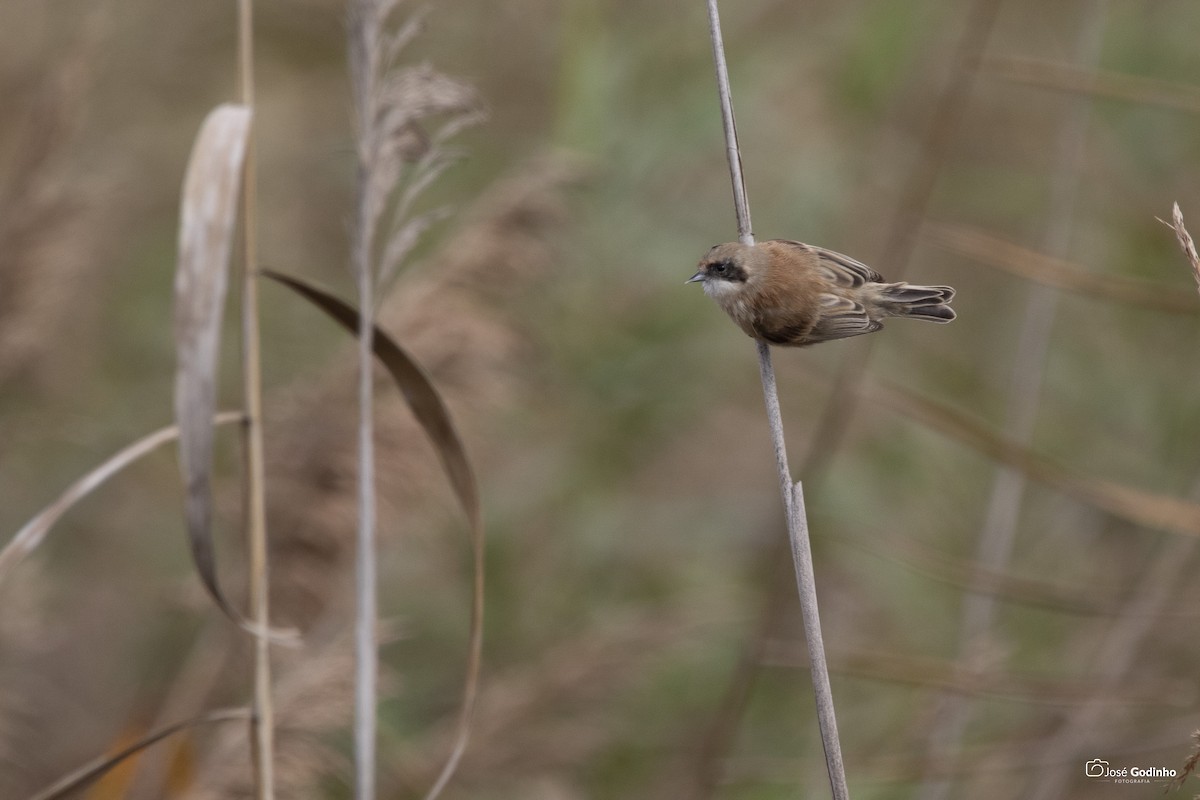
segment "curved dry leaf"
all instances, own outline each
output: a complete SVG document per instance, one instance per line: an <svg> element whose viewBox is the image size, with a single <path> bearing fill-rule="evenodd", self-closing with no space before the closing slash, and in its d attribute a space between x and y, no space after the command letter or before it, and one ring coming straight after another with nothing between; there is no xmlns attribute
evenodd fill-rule
<svg viewBox="0 0 1200 800"><path fill-rule="evenodd" d="M872 398L953 438L992 459L1020 471L1030 478L1046 484L1114 516L1147 528L1195 536L1200 535L1200 505L1180 498L1154 493L1104 479L1076 474L1068 468L1030 449L990 431L983 425L960 412L891 384L873 383L864 389Z"/></svg>
<svg viewBox="0 0 1200 800"><path fill-rule="evenodd" d="M163 726L140 740L112 755L102 756L80 767L34 795L29 800L57 800L97 779L126 759L154 744L178 732L206 724L221 722L250 720L251 710L243 707L210 712L184 721Z"/></svg>
<svg viewBox="0 0 1200 800"><path fill-rule="evenodd" d="M211 480L213 453L212 419L215 403L219 338L240 197L241 178L252 117L249 107L226 103L213 110L205 120L193 148L183 186L179 240L179 255L175 278L175 338L177 358L175 385L175 416L180 429L180 465L185 491L185 518L194 564L207 591L225 615L249 632L278 639L294 639L295 632L268 632L236 612L224 595L218 581L212 531L213 510Z"/></svg>
<svg viewBox="0 0 1200 800"><path fill-rule="evenodd" d="M374 325L373 352L391 375L417 420L433 444L457 498L470 522L473 559L473 592L467 672L459 724L451 754L433 788L425 797L429 800L438 794L452 775L465 750L469 734L470 721L477 694L482 652L482 635L484 576L484 530L477 483L472 466L443 399L420 364L379 325ZM357 310L328 291L305 280L270 270L260 270L261 274L291 289L324 311L352 335L357 336L360 316Z"/></svg>
<svg viewBox="0 0 1200 800"><path fill-rule="evenodd" d="M38 547L54 524L78 502L123 469L160 446L179 437L178 426L172 425L160 429L132 443L70 485L58 498L27 522L0 552L0 583L16 564ZM245 417L241 412L222 412L214 416L213 425L220 425L240 421Z"/></svg>
<svg viewBox="0 0 1200 800"><path fill-rule="evenodd" d="M477 525L481 511L476 480L464 447L440 394L420 364L382 328L375 325L375 355L393 378L409 406L434 445L455 493L473 527ZM359 314L357 310L325 289L300 278L265 269L259 273L295 291L325 312L348 331L357 335Z"/></svg>
<svg viewBox="0 0 1200 800"><path fill-rule="evenodd" d="M1190 315L1200 314L1200 306L1192 292L1173 286L1165 286L1154 282L1093 272L1073 263L1037 252L979 230L963 226L942 223L927 225L923 233L930 243L945 250L1030 281L1052 287L1119 303L1168 313Z"/></svg>

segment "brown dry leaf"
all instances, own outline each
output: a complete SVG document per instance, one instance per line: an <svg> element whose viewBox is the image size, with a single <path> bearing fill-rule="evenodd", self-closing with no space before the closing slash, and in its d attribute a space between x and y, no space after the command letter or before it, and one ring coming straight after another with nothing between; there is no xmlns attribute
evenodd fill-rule
<svg viewBox="0 0 1200 800"><path fill-rule="evenodd" d="M83 476L66 489L58 498L27 522L0 552L0 584L7 572L40 544L48 532L59 519L78 502L112 477L134 462L166 443L178 438L179 428L173 425L158 430L132 443ZM222 412L213 417L212 425L226 424L242 420L244 415L240 412Z"/></svg>
<svg viewBox="0 0 1200 800"><path fill-rule="evenodd" d="M464 447L442 398L423 368L384 330L376 324L374 353L392 376L414 414L433 443L456 495L474 530L481 525L481 512L476 480ZM356 334L359 322L358 311L326 290L302 279L269 270L262 270L260 274L290 288L320 308L350 332Z"/></svg>
<svg viewBox="0 0 1200 800"><path fill-rule="evenodd" d="M470 523L473 558L473 591L467 672L458 731L451 755L429 796L434 796L453 772L466 747L471 717L477 694L479 673L481 663L484 577L484 531L477 482L466 452L443 399L423 368L382 327L374 325L373 352L393 378L413 413L434 445L456 495ZM352 335L357 335L361 318L358 311L326 290L301 279L264 269L261 274L293 290L327 313Z"/></svg>
<svg viewBox="0 0 1200 800"><path fill-rule="evenodd" d="M1200 308L1191 292L1175 287L1119 276L1096 273L1076 264L1040 253L979 230L959 225L942 223L927 225L924 232L928 241L938 247L1016 276L1036 283L1115 302L1175 314L1200 314Z"/></svg>

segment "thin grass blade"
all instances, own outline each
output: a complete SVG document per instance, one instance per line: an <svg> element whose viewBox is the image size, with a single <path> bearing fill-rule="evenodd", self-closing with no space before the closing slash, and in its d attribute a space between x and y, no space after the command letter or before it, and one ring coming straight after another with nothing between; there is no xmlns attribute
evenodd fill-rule
<svg viewBox="0 0 1200 800"><path fill-rule="evenodd" d="M40 545L53 525L76 504L112 477L157 448L178 438L179 432L178 426L172 425L160 429L132 443L74 482L53 502L28 521L5 547L0 552L0 585L13 567ZM240 421L244 418L242 412L228 411L215 414L213 422L215 426Z"/></svg>

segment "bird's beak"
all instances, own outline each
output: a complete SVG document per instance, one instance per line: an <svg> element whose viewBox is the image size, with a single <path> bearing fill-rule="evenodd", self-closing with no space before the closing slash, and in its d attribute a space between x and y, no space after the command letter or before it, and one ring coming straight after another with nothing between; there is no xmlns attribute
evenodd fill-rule
<svg viewBox="0 0 1200 800"><path fill-rule="evenodd" d="M686 281L685 280L685 285L689 283L698 282L705 280L705 275L703 271L698 271Z"/></svg>

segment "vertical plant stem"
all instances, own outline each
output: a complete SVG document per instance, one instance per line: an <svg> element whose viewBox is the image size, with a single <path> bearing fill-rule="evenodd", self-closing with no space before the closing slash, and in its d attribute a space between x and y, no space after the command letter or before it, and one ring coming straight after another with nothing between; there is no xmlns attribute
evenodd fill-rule
<svg viewBox="0 0 1200 800"><path fill-rule="evenodd" d="M848 800L848 794L820 625L806 514L799 484L793 485L789 468L778 394L769 345L759 340L757 347L763 392L776 460L803 617L819 724L833 797L837 800ZM707 5L719 96L740 241L753 246L754 241L733 111L728 71L721 32L717 0L707 0Z"/></svg>
<svg viewBox="0 0 1200 800"><path fill-rule="evenodd" d="M740 242L752 246L755 242L752 228L731 96L731 92L718 8L716 0L707 0L711 39L726 147L726 151L730 173ZM789 504L786 493L785 504Z"/></svg>
<svg viewBox="0 0 1200 800"><path fill-rule="evenodd" d="M262 423L262 399L257 279L256 203L257 199L255 134L252 127L246 150L243 183L242 346L243 383L246 417L245 469L247 534L249 541L249 588L251 618L262 631L269 627L269 591L265 497L265 477ZM274 796L274 718L271 689L270 641L268 637L259 635L254 638L254 695L251 719L251 747L255 778L255 793L257 800L271 800ZM239 0L239 57L242 103L254 113L253 22L253 0Z"/></svg>
<svg viewBox="0 0 1200 800"><path fill-rule="evenodd" d="M355 598L355 713L354 722L355 800L375 800L378 660L377 625L376 500L373 410L373 359L374 287L372 259L378 211L371 188L370 168L377 145L375 115L378 92L377 83L382 20L385 15L373 0L355 0L352 6L351 62L357 119L358 150L357 225L353 246L353 262L359 305L358 356L358 517Z"/></svg>
<svg viewBox="0 0 1200 800"><path fill-rule="evenodd" d="M915 235L924 215L951 143L958 129L965 105L981 67L983 53L1002 0L975 0L968 10L963 30L954 50L947 81L934 106L917 161L907 175L889 225L888 247L879 266L892 279L901 278L916 242ZM824 477L832 457L840 445L856 406L860 386L875 342L869 338L855 349L842 367L800 466L810 485ZM712 759L720 757L715 743L733 741L731 730L745 711L735 701L748 695L736 684L753 680L756 668L747 655L727 689L720 713L709 726L705 739L715 745L705 749L705 757ZM761 616L773 615L777 601L773 595L786 590L785 582L772 583ZM762 549L763 573L775 574L768 568L779 561L781 553L774 545ZM761 641L748 642L746 654L763 649ZM711 791L705 790L701 797L711 796Z"/></svg>
<svg viewBox="0 0 1200 800"><path fill-rule="evenodd" d="M361 246L356 268L360 312L358 393L359 409L358 447L359 451L358 509L359 520L357 540L355 649L356 653L355 727L356 800L372 800L375 796L375 756L377 661L376 623L377 613L375 466L373 426L373 284L367 248Z"/></svg>

